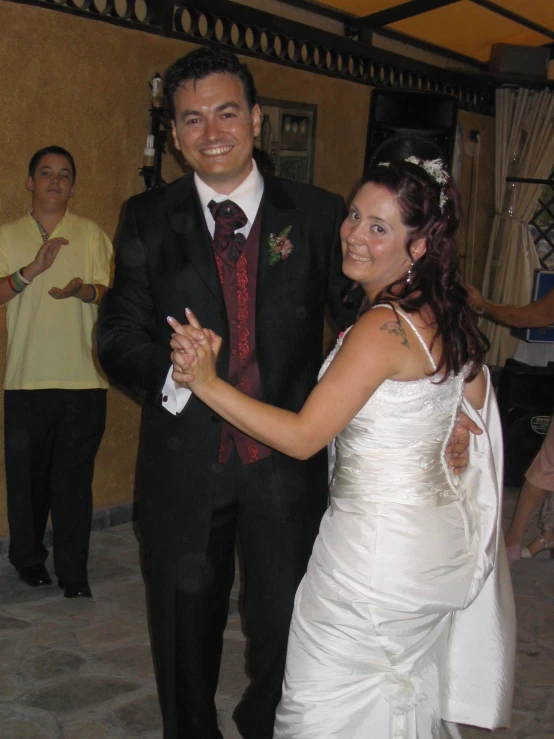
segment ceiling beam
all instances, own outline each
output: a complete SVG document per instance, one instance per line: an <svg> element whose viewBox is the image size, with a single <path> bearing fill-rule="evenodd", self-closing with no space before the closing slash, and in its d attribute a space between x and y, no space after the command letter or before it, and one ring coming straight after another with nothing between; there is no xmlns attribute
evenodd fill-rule
<svg viewBox="0 0 554 739"><path fill-rule="evenodd" d="M554 39L554 30L545 27L535 23L529 19L514 13L495 3L488 0L469 0L472 2L499 15L511 20L520 25L535 31L540 34L550 38Z"/></svg>
<svg viewBox="0 0 554 739"><path fill-rule="evenodd" d="M320 15L344 24L346 37L357 36L366 29L375 29L379 33L387 35L405 43L410 43L418 47L434 53L440 53L447 57L474 64L484 69L486 65L471 57L455 53L445 47L435 46L414 38L393 31L384 27L390 24L459 2L459 0L409 0L397 6L363 17L357 17L351 14L339 11L315 0L279 0L285 4ZM506 18L549 38L554 39L554 31L535 23L527 18L516 14L489 0L468 0L496 14ZM551 49L551 59L554 59L554 45L547 44ZM365 42L371 44L371 37L359 38Z"/></svg>
<svg viewBox="0 0 554 739"><path fill-rule="evenodd" d="M402 4L361 18L350 19L349 26L356 28L377 28L410 18L420 14L451 5L459 0L410 0ZM469 0L475 4L549 38L554 39L554 30L542 26L525 17L512 12L490 0Z"/></svg>
<svg viewBox="0 0 554 739"><path fill-rule="evenodd" d="M375 44L375 37L388 38L411 47L422 50L428 53L436 55L446 60L457 61L472 68L477 72L486 70L488 65L475 58L453 51L449 49L385 27L373 30L362 29L355 34L360 42L366 43L374 49L378 49L382 48L379 43Z"/></svg>
<svg viewBox="0 0 554 739"><path fill-rule="evenodd" d="M352 14L340 11L323 4L318 3L317 0L278 0L281 2L292 7L310 12L342 23L349 22L356 17Z"/></svg>
<svg viewBox="0 0 554 739"><path fill-rule="evenodd" d="M353 27L366 28L368 27L377 28L410 18L423 13L450 5L459 0L409 0L409 1L382 11L349 21Z"/></svg>

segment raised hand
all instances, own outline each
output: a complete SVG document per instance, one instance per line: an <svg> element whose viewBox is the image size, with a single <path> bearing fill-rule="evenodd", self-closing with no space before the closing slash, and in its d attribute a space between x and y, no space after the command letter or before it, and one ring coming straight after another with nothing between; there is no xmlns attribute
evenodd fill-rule
<svg viewBox="0 0 554 739"><path fill-rule="evenodd" d="M69 244L68 240L62 237L56 237L45 242L38 251L33 262L24 268L25 278L31 280L51 267L55 260L62 246Z"/></svg>
<svg viewBox="0 0 554 739"><path fill-rule="evenodd" d="M170 343L172 349L171 360L173 367L172 379L179 385L188 387L194 391L195 387L217 377L215 367L222 339L209 329L204 329L190 309L185 309L189 325L180 324L174 317L167 317L168 324L174 329Z"/></svg>
<svg viewBox="0 0 554 739"><path fill-rule="evenodd" d="M55 299L64 299L72 297L76 297L79 291L83 284L83 280L77 277L72 279L64 288L52 287L49 291L49 295Z"/></svg>
<svg viewBox="0 0 554 739"><path fill-rule="evenodd" d="M484 304L484 300L483 296L479 290L475 286L471 285L465 285L466 289L468 293L468 301L472 310L477 311L481 310Z"/></svg>

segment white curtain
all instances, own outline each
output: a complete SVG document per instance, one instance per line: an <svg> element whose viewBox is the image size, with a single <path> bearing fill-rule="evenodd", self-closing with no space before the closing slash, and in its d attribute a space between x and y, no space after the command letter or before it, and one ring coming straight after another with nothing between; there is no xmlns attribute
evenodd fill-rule
<svg viewBox="0 0 554 739"><path fill-rule="evenodd" d="M506 183L506 177L518 177L548 179L554 164L554 91L548 90L538 91L521 88L497 89L496 98L495 202L496 214L493 222L483 281L483 295L497 303L522 305L530 302L534 270L540 266L528 225L536 209L543 185ZM506 359L512 355L517 341L510 336L509 329L484 320L482 328L492 344L486 362L492 365L503 365Z"/></svg>

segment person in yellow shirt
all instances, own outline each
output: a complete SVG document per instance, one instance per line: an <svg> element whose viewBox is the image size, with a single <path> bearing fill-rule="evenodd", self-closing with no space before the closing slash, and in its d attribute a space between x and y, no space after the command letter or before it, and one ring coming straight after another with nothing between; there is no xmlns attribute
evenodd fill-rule
<svg viewBox="0 0 554 739"><path fill-rule="evenodd" d="M105 428L107 381L92 350L99 302L108 288L113 248L109 238L96 224L69 211L68 203L75 191L75 164L71 154L59 146L49 146L33 154L24 186L31 194L31 210L18 220L0 227L0 304L7 304L7 346L4 398L5 457L10 538L9 558L23 582L31 586L49 585L52 580L45 566L48 553L43 541L49 513L52 519L55 573L66 597L92 597L86 572L92 512L92 482L95 458Z"/></svg>

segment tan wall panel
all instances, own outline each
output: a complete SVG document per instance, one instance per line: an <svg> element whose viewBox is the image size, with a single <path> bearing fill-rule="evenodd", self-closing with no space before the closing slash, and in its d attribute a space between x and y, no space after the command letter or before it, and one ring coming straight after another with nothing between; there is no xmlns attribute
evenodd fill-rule
<svg viewBox="0 0 554 739"><path fill-rule="evenodd" d="M56 12L0 0L0 61L3 73L3 103L0 107L0 143L2 175L2 197L0 201L0 224L19 217L30 205L23 183L29 158L36 149L53 142L69 149L75 156L78 172L73 211L96 220L113 239L122 207L128 197L144 189L138 172L149 124L149 92L147 84L156 71L162 72L171 62L194 47L190 44ZM254 74L260 96L317 104L317 132L314 183L347 197L362 174L371 88L257 60L247 60ZM108 425L97 460L94 485L95 509L116 505L132 500L140 408L124 394L113 388L108 393ZM483 131L482 150L491 150L492 120L475 115L467 125ZM487 198L478 207L479 244L485 243L485 230L491 224ZM2 463L0 474L0 538L7 535L5 483ZM164 161L164 177L168 182L179 176L182 168L170 155ZM491 154L483 155L479 176L492 183ZM0 334L0 371L3 375L5 354L5 329L3 319ZM463 183L467 178L467 161L463 161Z"/></svg>
<svg viewBox="0 0 554 739"><path fill-rule="evenodd" d="M494 215L494 166L495 144L495 122L494 118L460 110L458 120L463 128L463 149L461 175L459 186L463 212L463 219L458 241L458 249L461 256L462 269L466 279L481 288L491 227ZM478 148L469 138L471 129L480 133L480 140ZM473 187L471 186L472 174L473 165Z"/></svg>

